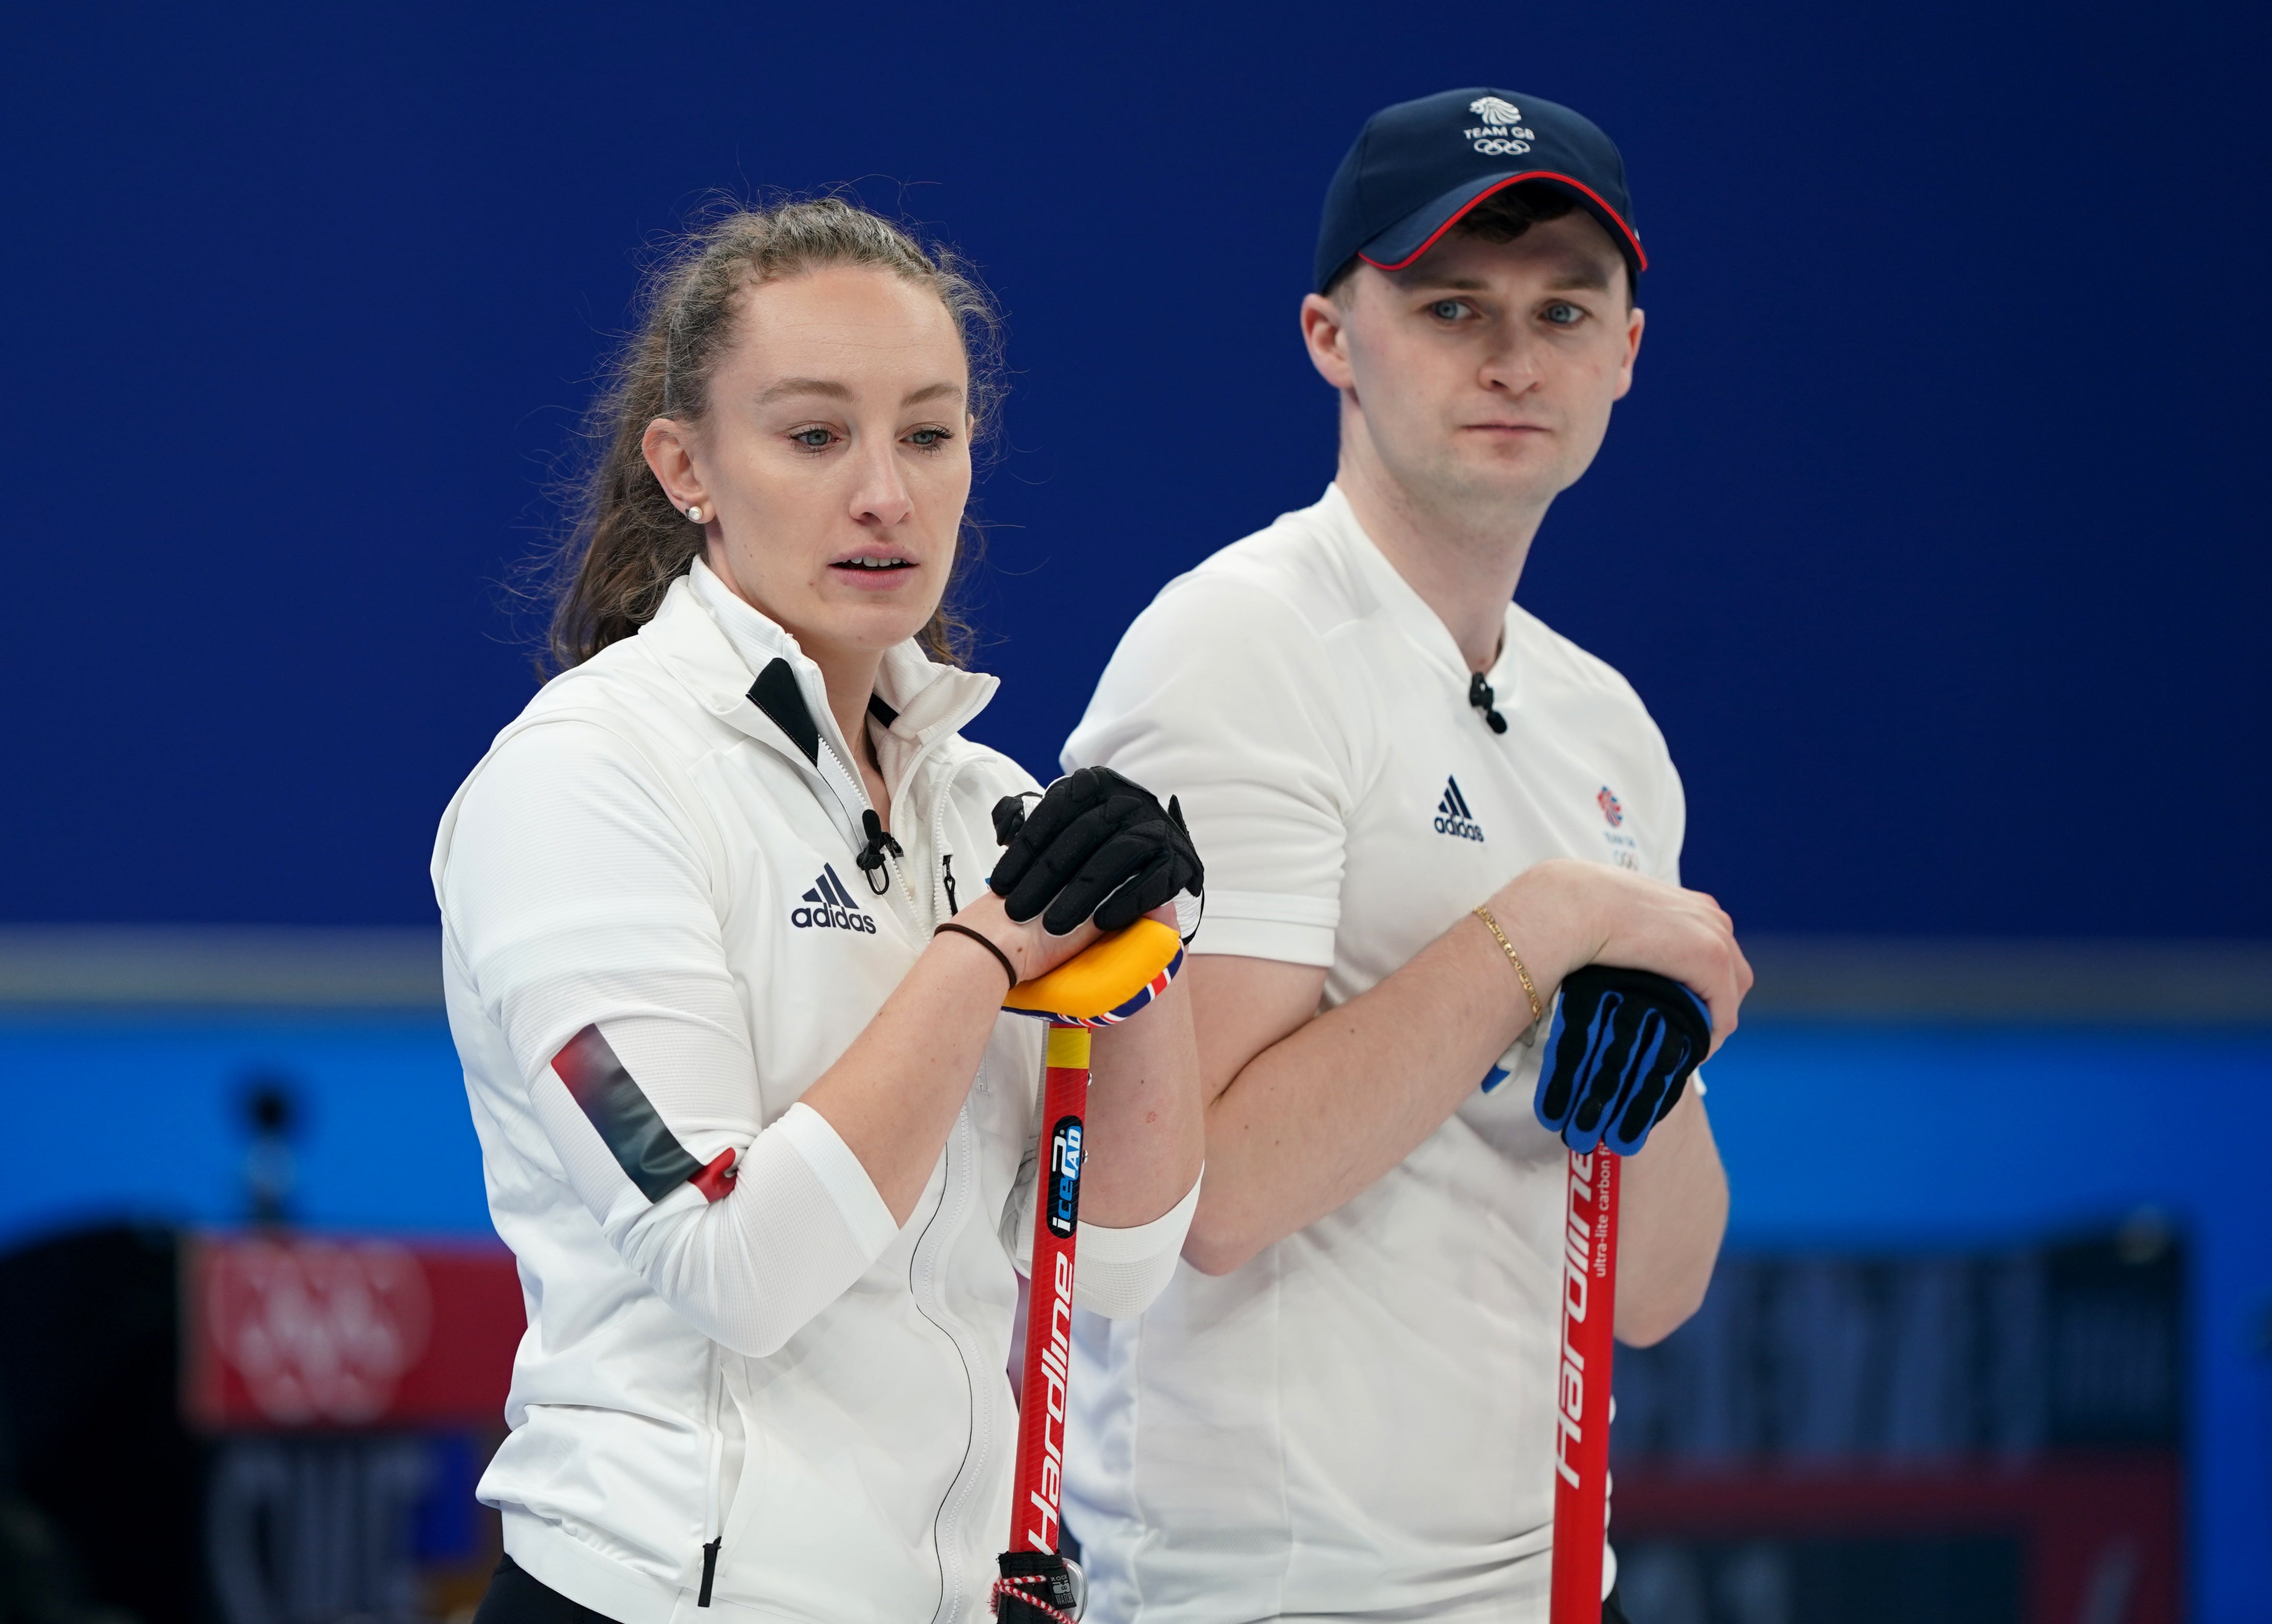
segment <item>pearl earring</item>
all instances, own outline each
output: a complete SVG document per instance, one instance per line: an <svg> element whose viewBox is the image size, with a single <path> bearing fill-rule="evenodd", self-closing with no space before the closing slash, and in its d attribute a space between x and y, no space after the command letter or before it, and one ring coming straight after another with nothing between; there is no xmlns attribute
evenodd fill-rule
<svg viewBox="0 0 2272 1624"><path fill-rule="evenodd" d="M691 521L701 522L701 510L699 504L688 506L687 515Z"/></svg>

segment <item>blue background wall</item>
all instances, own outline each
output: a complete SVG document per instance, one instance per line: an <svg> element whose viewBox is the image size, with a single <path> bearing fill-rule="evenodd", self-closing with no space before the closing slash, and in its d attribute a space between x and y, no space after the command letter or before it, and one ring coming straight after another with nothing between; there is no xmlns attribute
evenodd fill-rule
<svg viewBox="0 0 2272 1624"><path fill-rule="evenodd" d="M979 507L992 533L979 606L1006 691L976 731L1045 772L1118 632L1164 578L1319 490L1332 469L1332 400L1302 359L1294 323L1322 185L1364 115L1386 101L1476 81L1574 103L1621 141L1652 261L1642 370L1597 468L1550 517L1522 599L1629 674L1662 720L1691 789L1689 869L1751 928L2011 935L2271 935L2272 850L2250 823L2271 787L2263 467L2272 316L2254 289L2268 244L2261 7L1866 0L1853 4L1143 7L599 7L555 6L26 10L0 51L0 424L17 470L0 522L12 605L0 644L0 921L428 922L427 846L448 792L530 690L529 646L501 588L554 524L545 491L633 285L639 246L717 190L839 185L928 224L977 261L1005 305L1015 391ZM2272 1619L2272 1368L2252 1352L2272 1274L2272 1213L2253 1168L2272 1065L2262 1033L1981 1033L1751 1025L1713 1076L1743 1243L1997 1241L2158 1200L2197 1236L2197 1615ZM348 1227L482 1228L474 1141L437 1022L104 1021L0 1022L0 1083L19 1154L0 1153L0 1240L123 1209L214 1221L237 1211L233 1091L249 1067L281 1065L308 1088L307 1216ZM2207 1099L2231 1150L2193 1144L2189 1102ZM1093 638L1043 629L1075 603Z"/></svg>
<svg viewBox="0 0 2272 1624"><path fill-rule="evenodd" d="M1166 577L1319 489L1331 468L1332 402L1299 354L1294 323L1320 188L1364 114L1390 100L1484 80L1587 108L1624 144L1654 272L1640 381L1595 473L1552 514L1523 597L1628 672L1662 719L1692 788L1691 871L1751 926L1901 931L2262 934L2270 855L2246 823L2266 793L2261 384L2272 334L2253 285L2265 248L2261 9L1997 3L1692 7L1594 7L981 8L235 8L229 19L90 5L23 11L0 58L0 301L11 316L0 423L18 469L0 528L16 601L1 651L0 919L410 922L431 917L422 865L437 808L530 682L497 587L551 523L542 488L633 283L633 250L714 188L841 183L938 227L981 264L1006 304L1017 391L981 509L996 527L983 595L1008 692L980 733L1045 768L1119 629ZM1093 640L1043 634L1045 608L1080 604Z"/></svg>

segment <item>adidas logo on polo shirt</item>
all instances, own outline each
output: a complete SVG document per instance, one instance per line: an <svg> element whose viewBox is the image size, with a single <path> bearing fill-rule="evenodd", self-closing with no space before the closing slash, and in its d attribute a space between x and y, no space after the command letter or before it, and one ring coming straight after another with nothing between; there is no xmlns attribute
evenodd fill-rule
<svg viewBox="0 0 2272 1624"><path fill-rule="evenodd" d="M1481 843L1485 839L1483 831L1476 823L1454 778L1447 778L1445 793L1439 801L1432 826L1438 832Z"/></svg>
<svg viewBox="0 0 2272 1624"><path fill-rule="evenodd" d="M877 927L872 917L862 911L831 865L825 865L813 887L803 893L803 902L810 905L795 907L789 918L793 927L803 928L835 928L875 935Z"/></svg>

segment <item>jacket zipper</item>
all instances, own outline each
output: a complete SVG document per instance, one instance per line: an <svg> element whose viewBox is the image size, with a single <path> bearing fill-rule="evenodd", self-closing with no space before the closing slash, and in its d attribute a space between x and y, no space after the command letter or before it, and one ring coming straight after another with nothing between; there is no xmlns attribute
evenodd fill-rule
<svg viewBox="0 0 2272 1624"><path fill-rule="evenodd" d="M849 766L832 735L824 732L821 741L843 776L858 793L858 808L845 808L842 796L826 773L815 772L848 816L844 831L855 858L865 849L865 840L857 831L860 813L874 810L872 800L867 793L864 780ZM934 887L931 898L935 924L953 913L954 881L945 865L945 829L946 810L955 775L950 772L935 798L933 818L933 851L942 853L942 869L947 898L946 913L937 913L938 896ZM888 849L883 853L884 862L909 903L920 906L922 900L901 862L890 855ZM902 786L912 783L936 744L921 746L908 763Z"/></svg>
<svg viewBox="0 0 2272 1624"><path fill-rule="evenodd" d="M945 1335L961 1363L966 1378L968 1426L965 1458L933 1518L933 1545L940 1576L940 1599L933 1618L936 1624L960 1617L962 1597L950 1590L945 1537L950 1527L958 1528L980 1478L975 1464L991 1456L993 1441L977 1374L961 1337L933 1315L918 1293L917 1310ZM942 1191L940 1216L953 1197L957 1209L954 1230L958 1234L970 1201L977 1150L967 1101L946 1146L946 1176ZM945 823L956 774L949 771L936 793L932 808L932 850L939 855L938 883L930 889L935 924L954 913L954 885L945 839ZM924 1263L932 1299L937 1299L938 1262L935 1252ZM985 1088L985 1064L982 1058L975 1090ZM957 1572L956 1579L968 1583L968 1576ZM946 913L938 913L943 899Z"/></svg>
<svg viewBox="0 0 2272 1624"><path fill-rule="evenodd" d="M940 1245L949 1244L960 1229L969 1195L961 1188L975 1151L962 1144L970 1129L967 1104L947 1139L940 1200L909 1258L909 1285L918 1313L945 1337L956 1353L965 1375L968 1419L965 1456L933 1518L933 1545L942 1587L933 1624L955 1617L960 1611L961 1597L950 1591L942 1531L950 1521L960 1523L961 1509L977 1485L972 1461L992 1449L991 1430L983 1427L978 1381L964 1341L932 1312L915 1278L919 1269L924 1273L931 1300L936 1304L938 1252L931 1246L936 1230L952 1205L956 1211ZM940 885L930 887L930 903L936 916L943 890L952 890L951 871L945 860L945 822L957 773L949 771L935 794L932 813L933 850L942 854ZM705 1546L705 1575L698 1606L706 1606L720 1541L714 1537ZM899 862L885 859L912 903L920 903ZM928 747L911 759L902 784L912 784L929 751ZM861 809L873 810L863 780L847 774L859 792ZM847 838L856 854L865 842L851 836L853 819L848 820ZM825 773L815 772L842 808L842 798ZM845 764L833 741L824 734L824 741L841 770ZM712 1495L714 1503L716 1468L714 1464Z"/></svg>
<svg viewBox="0 0 2272 1624"><path fill-rule="evenodd" d="M932 1624L944 1624L960 1616L963 1596L950 1584L945 1533L951 1524L959 1528L963 1509L976 1486L979 1476L974 1464L991 1454L992 1440L984 1426L978 1380L962 1338L942 1320L945 1307L938 1300L938 1256L960 1233L969 1200L970 1166L976 1150L964 1142L973 1132L966 1109L948 1138L940 1203L910 1261L910 1287L919 1314L946 1338L956 1352L965 1375L968 1419L965 1455L933 1518L933 1549L942 1586ZM932 1230L948 1218L951 1206L953 1217L934 1248ZM958 1569L955 1580L968 1580ZM923 1278L920 1288L916 1277L919 1270Z"/></svg>
<svg viewBox="0 0 2272 1624"><path fill-rule="evenodd" d="M934 927L957 912L956 899L957 887L951 868L951 856L945 846L945 821L957 774L950 771L934 794L931 820L931 850L938 854L940 864L939 883L928 888L932 916L929 923ZM886 852L885 862L910 904L921 907L925 899L918 896L911 878L901 860ZM931 749L927 746L910 761L902 786L912 784ZM873 810L862 785L862 809ZM854 844L855 854L863 848L863 844ZM941 910L942 890L945 904Z"/></svg>
<svg viewBox="0 0 2272 1624"><path fill-rule="evenodd" d="M712 1376L708 1474L706 1486L702 1571L697 1604L699 1608L710 1608L717 1564L722 1546L720 1500L723 1449L722 1422L725 1376L721 1351L714 1342L711 1347Z"/></svg>
<svg viewBox="0 0 2272 1624"><path fill-rule="evenodd" d="M938 891L933 890L934 926L956 913L954 883L951 870L951 855L945 846L945 820L955 775L950 772L935 799L933 812L932 850L939 854L945 908L945 913L938 913Z"/></svg>

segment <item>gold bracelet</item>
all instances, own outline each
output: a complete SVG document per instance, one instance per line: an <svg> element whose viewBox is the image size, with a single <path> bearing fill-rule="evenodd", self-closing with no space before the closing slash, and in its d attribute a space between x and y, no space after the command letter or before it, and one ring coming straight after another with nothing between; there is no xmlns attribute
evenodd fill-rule
<svg viewBox="0 0 2272 1624"><path fill-rule="evenodd" d="M1478 904L1471 911L1487 927L1514 969L1528 1000L1532 1019L1525 1032L1536 1027L1543 1017L1543 1007L1531 977L1516 950L1487 906Z"/></svg>

